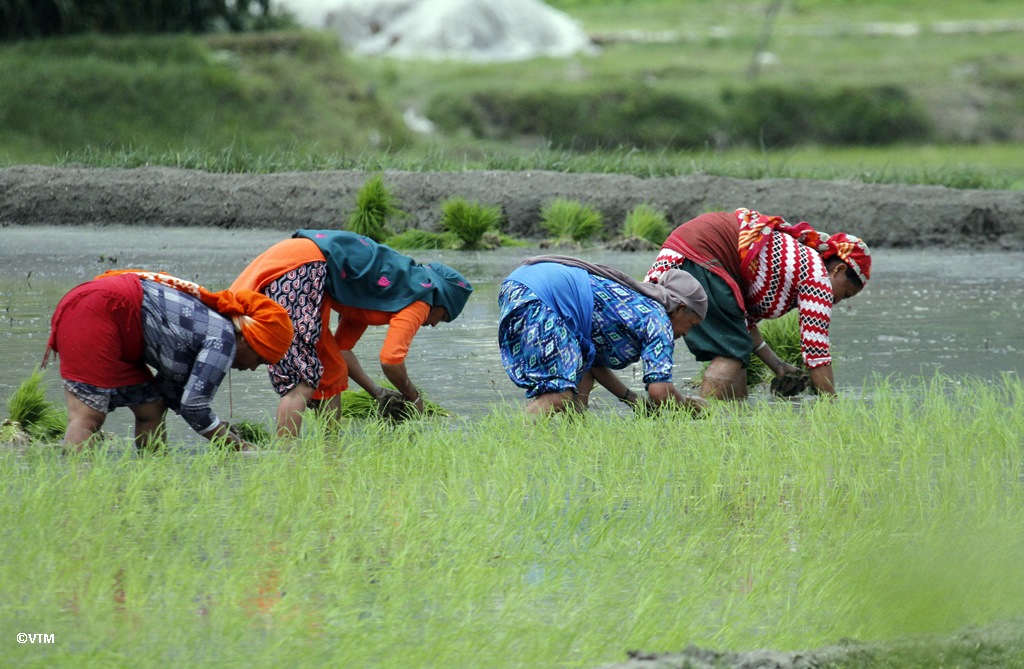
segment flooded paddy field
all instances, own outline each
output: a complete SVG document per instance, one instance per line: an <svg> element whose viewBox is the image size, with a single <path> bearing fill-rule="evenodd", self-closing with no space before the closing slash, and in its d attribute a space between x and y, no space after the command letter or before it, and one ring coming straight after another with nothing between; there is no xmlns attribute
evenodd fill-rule
<svg viewBox="0 0 1024 669"><path fill-rule="evenodd" d="M178 450L167 458L125 458L116 452L65 458L43 448L0 456L8 493L3 499L1 617L7 627L55 634L59 644L7 649L23 665L81 666L82 658L120 658L138 666L245 664L249 666L609 666L635 647L647 650L621 667L742 667L764 658L779 667L848 666L929 666L904 661L921 649L871 645L914 633L948 634L971 623L988 627L922 641L928 653L965 667L1018 666L1024 556L1018 525L1023 513L1020 383L986 383L1024 370L1024 253L876 250L873 280L862 294L838 307L833 321L839 401L809 402L798 412L767 403L763 394L719 419L616 420L621 405L598 393L595 421L558 421L525 429L519 417L491 410L524 401L502 370L496 345L497 291L501 280L536 247L476 253L414 253L421 261L440 260L461 270L477 289L460 319L419 334L408 363L412 377L434 400L469 420L454 431L410 423L386 433L370 425L346 427L341 439L313 433L296 449L270 450L250 459ZM53 307L68 289L111 267L158 268L220 290L254 257L289 233L260 230L27 227L0 229L0 391L5 397L40 363ZM222 415L270 421L277 403L264 371L236 372L216 399ZM652 256L592 248L573 253L642 276ZM974 380L909 391L878 387L872 376L929 380L938 372ZM370 330L357 349L371 374L383 333ZM679 379L695 376L698 366L680 343L675 360ZM116 411L105 428L128 436L130 412ZM180 418L171 415L171 440L195 440ZM52 367L45 378L50 399L61 400L59 376ZM641 384L631 367L621 373L636 390ZM695 643L677 658L657 655Z"/></svg>
<svg viewBox="0 0 1024 669"><path fill-rule="evenodd" d="M842 393L859 394L876 375L895 378L969 375L992 379L1024 368L1024 253L1007 251L977 252L931 248L922 250L876 249L872 281L861 295L836 307L833 319L833 343L837 381ZM34 226L0 229L0 334L4 354L0 367L0 396L6 398L41 361L54 305L67 290L107 269L133 267L161 270L196 281L214 290L225 288L255 255L290 234L284 231L199 228L62 227ZM420 251L409 253L422 262L440 260L460 270L475 286L475 292L459 320L422 331L415 340L407 362L411 376L432 400L461 416L486 415L495 405L523 403L523 393L511 384L501 366L496 342L497 292L501 281L523 258L546 251L528 247L485 252ZM218 409L224 416L270 421L277 404L263 369L252 372L232 372L229 386L217 394ZM594 247L566 252L620 268L639 278L645 273L655 254L616 252ZM370 328L355 350L371 374L381 377L375 361L385 328ZM675 356L677 381L694 377L700 369L680 340ZM46 379L48 394L56 401L62 399L57 369L51 366ZM107 428L127 433L130 412L114 412ZM189 430L178 417L169 417L172 438L187 438ZM641 389L639 365L619 372L633 388ZM620 411L616 403L596 394L599 410Z"/></svg>

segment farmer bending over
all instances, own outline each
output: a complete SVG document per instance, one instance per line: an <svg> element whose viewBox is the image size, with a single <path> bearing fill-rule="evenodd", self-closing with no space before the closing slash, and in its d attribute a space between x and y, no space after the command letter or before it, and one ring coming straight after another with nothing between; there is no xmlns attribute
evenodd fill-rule
<svg viewBox="0 0 1024 669"><path fill-rule="evenodd" d="M222 438L238 450L250 449L215 413L210 405L229 368L250 369L279 361L291 343L294 330L285 310L263 295L250 291L212 293L199 285L164 274L139 270L112 270L71 290L61 299L54 313L43 367L51 351L58 352L69 418L64 442L79 451L101 428L109 411L127 405L135 415L135 441L137 448L155 447L162 438L164 417L168 407L180 414L195 431L208 439Z"/></svg>
<svg viewBox="0 0 1024 669"><path fill-rule="evenodd" d="M640 283L616 269L565 256L549 255L530 258L506 278L499 291L500 320L498 334L502 363L512 382L527 391L526 414L541 415L575 409L585 410L595 380L625 404L635 407L643 401L611 371L642 360L650 406L681 406L700 412L707 406L701 398L685 396L672 384L674 341L703 319L708 303L703 289L695 279L681 269L666 272L660 284Z"/></svg>
<svg viewBox="0 0 1024 669"><path fill-rule="evenodd" d="M456 320L474 289L459 272L439 262L420 265L412 258L356 233L333 230L298 230L292 238L275 244L253 260L234 282L231 288L257 290L285 307L295 326L295 338L283 359L268 367L271 383L280 397L277 418L278 435L299 435L303 411L313 402L322 402L335 413L340 409L340 393L348 388L349 377L382 404L394 397L402 410L424 411L423 399L407 373L405 362L412 341L421 327ZM352 350L369 325L389 327L379 356L382 372L399 392L384 389L369 377ZM329 332L332 309L340 315L335 333Z"/></svg>
<svg viewBox="0 0 1024 669"><path fill-rule="evenodd" d="M708 318L690 330L684 340L698 361L710 361L703 375L700 396L727 399L747 396L746 370L753 352L777 375L775 383L790 387L783 394L794 394L803 390L808 379L797 367L781 360L767 345L757 327L759 320L778 318L794 308L798 309L803 360L809 370L809 381L819 393L835 394L829 336L832 306L861 292L870 275L871 257L865 242L847 233L820 234L807 223L789 224L783 218L741 208L733 212L709 212L680 225L669 235L645 280L659 283L667 270L680 268L694 275L708 293Z"/></svg>

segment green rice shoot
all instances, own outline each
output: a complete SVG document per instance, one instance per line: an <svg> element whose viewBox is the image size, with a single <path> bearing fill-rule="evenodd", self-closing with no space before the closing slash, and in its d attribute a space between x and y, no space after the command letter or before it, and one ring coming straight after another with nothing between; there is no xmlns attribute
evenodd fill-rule
<svg viewBox="0 0 1024 669"><path fill-rule="evenodd" d="M803 368L799 316L797 310L793 310L776 319L761 320L758 324L758 328L767 344L778 356L782 361ZM754 386L771 380L775 375L756 354L752 354L747 374L747 380L748 386Z"/></svg>
<svg viewBox="0 0 1024 669"><path fill-rule="evenodd" d="M488 239L487 234L497 232L503 220L502 209L498 206L472 202L460 197L446 199L442 204L442 214L440 224L442 230L454 233L461 241L460 249L473 250L493 247L495 242L501 243L499 238L492 234Z"/></svg>
<svg viewBox="0 0 1024 669"><path fill-rule="evenodd" d="M641 238L660 246L664 243L670 232L670 226L664 213L647 204L641 203L629 211L623 223L622 232L623 236Z"/></svg>
<svg viewBox="0 0 1024 669"><path fill-rule="evenodd" d="M341 414L343 418L356 419L369 419L374 420L379 418L377 401L365 390L349 390L341 394ZM423 417L451 417L453 413L432 401L420 390L424 405ZM387 382L379 384L383 387L394 390L394 386Z"/></svg>
<svg viewBox="0 0 1024 669"><path fill-rule="evenodd" d="M389 234L388 224L395 218L407 215L399 206L396 198L386 185L381 174L375 174L366 181L357 193L356 200L356 209L350 214L347 230L368 237L378 242L384 242Z"/></svg>
<svg viewBox="0 0 1024 669"><path fill-rule="evenodd" d="M546 203L542 208L540 226L553 238L552 243L565 243L569 242L579 244L590 240L603 232L603 214L594 207L576 200L564 198L554 198Z"/></svg>
<svg viewBox="0 0 1024 669"><path fill-rule="evenodd" d="M264 446L269 444L273 440L274 432L268 425L262 422L244 419L231 421L231 428L242 439L251 444L258 446Z"/></svg>
<svg viewBox="0 0 1024 669"><path fill-rule="evenodd" d="M415 228L410 228L387 238L386 244L395 250L447 250L457 248L461 242L460 238L452 232L437 232L427 231Z"/></svg>
<svg viewBox="0 0 1024 669"><path fill-rule="evenodd" d="M58 440L64 437L67 427L67 415L65 410L56 406L45 398L44 371L36 370L20 384L8 399L7 404L10 420L16 422L30 435L34 438L46 441Z"/></svg>
<svg viewBox="0 0 1024 669"><path fill-rule="evenodd" d="M127 440L68 457L56 449L0 449L0 517L5 519L0 547L0 627L55 634L56 644L7 644L4 660L14 666L209 666L594 667L626 660L627 650L674 651L691 644L712 649L813 649L845 639L883 641L1010 621L1024 617L1024 494L1020 436L1024 431L1024 385L1015 374L998 379L878 380L855 394L798 403L717 403L708 419L696 421L669 413L658 420L598 412L583 420L529 422L508 406L474 421L414 421L383 430L377 422L351 421L336 432L313 429L304 438L249 457L212 448L198 452L172 447L163 458L138 458ZM916 666L1020 666L1021 647L978 646L977 657L950 662L941 645ZM892 656L875 655L856 667L908 666Z"/></svg>

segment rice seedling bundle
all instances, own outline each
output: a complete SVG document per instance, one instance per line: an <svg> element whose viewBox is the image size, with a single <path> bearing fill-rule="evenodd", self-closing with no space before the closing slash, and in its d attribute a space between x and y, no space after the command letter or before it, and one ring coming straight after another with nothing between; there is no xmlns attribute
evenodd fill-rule
<svg viewBox="0 0 1024 669"><path fill-rule="evenodd" d="M782 361L803 368L799 319L798 312L794 310L777 319L764 320L758 323L758 328L767 344L778 356ZM774 374L757 355L753 353L747 373L747 380L748 386L753 386L770 380Z"/></svg>
<svg viewBox="0 0 1024 669"><path fill-rule="evenodd" d="M349 217L348 230L368 237L378 242L384 242L388 234L387 225L392 218L407 214L399 208L397 200L393 194L386 186L381 175L377 174L367 180L357 193L356 207Z"/></svg>
<svg viewBox="0 0 1024 669"><path fill-rule="evenodd" d="M45 399L44 372L37 370L24 380L9 398L7 403L10 420L18 423L32 438L48 441L62 438L67 428L67 416L65 411Z"/></svg>
<svg viewBox="0 0 1024 669"><path fill-rule="evenodd" d="M670 234L670 227L665 214L659 211L650 205L642 203L633 208L627 215L623 224L623 235L627 237L636 237L644 239L660 246Z"/></svg>
<svg viewBox="0 0 1024 669"><path fill-rule="evenodd" d="M603 214L594 207L575 200L564 198L555 198L544 205L542 209L540 225L547 232L554 237L555 242L571 241L578 243L586 241L600 234L603 230Z"/></svg>
<svg viewBox="0 0 1024 669"><path fill-rule="evenodd" d="M378 410L378 402L365 390L351 391L342 392L341 399L341 413L344 418L373 419L381 417ZM424 408L423 416L435 417L452 416L453 414L436 403L431 401L423 394ZM388 384L383 385L387 388L393 388Z"/></svg>
<svg viewBox="0 0 1024 669"><path fill-rule="evenodd" d="M457 197L446 200L442 205L442 217L440 223L441 229L454 233L462 241L462 248L469 250L480 248L483 244L486 233L498 230L503 218L501 207L468 201Z"/></svg>

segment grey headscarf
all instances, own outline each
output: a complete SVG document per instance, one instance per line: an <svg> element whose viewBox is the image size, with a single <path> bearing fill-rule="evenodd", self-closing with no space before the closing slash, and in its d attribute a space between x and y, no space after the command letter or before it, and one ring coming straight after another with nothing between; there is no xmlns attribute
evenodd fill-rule
<svg viewBox="0 0 1024 669"><path fill-rule="evenodd" d="M707 296L699 282L691 275L683 270L671 269L663 273L658 283L640 282L621 271L607 266L564 255L541 255L526 259L520 264L527 265L548 262L552 262L583 269L592 274L610 279L654 300L663 306L668 314L680 306L684 306L704 319L707 312Z"/></svg>
<svg viewBox="0 0 1024 669"><path fill-rule="evenodd" d="M705 291L699 282L689 273L681 269L673 268L664 272L658 280L658 284L648 283L641 283L642 286L659 286L672 295L686 306L688 310L695 313L703 320L706 316L708 305L708 299Z"/></svg>

